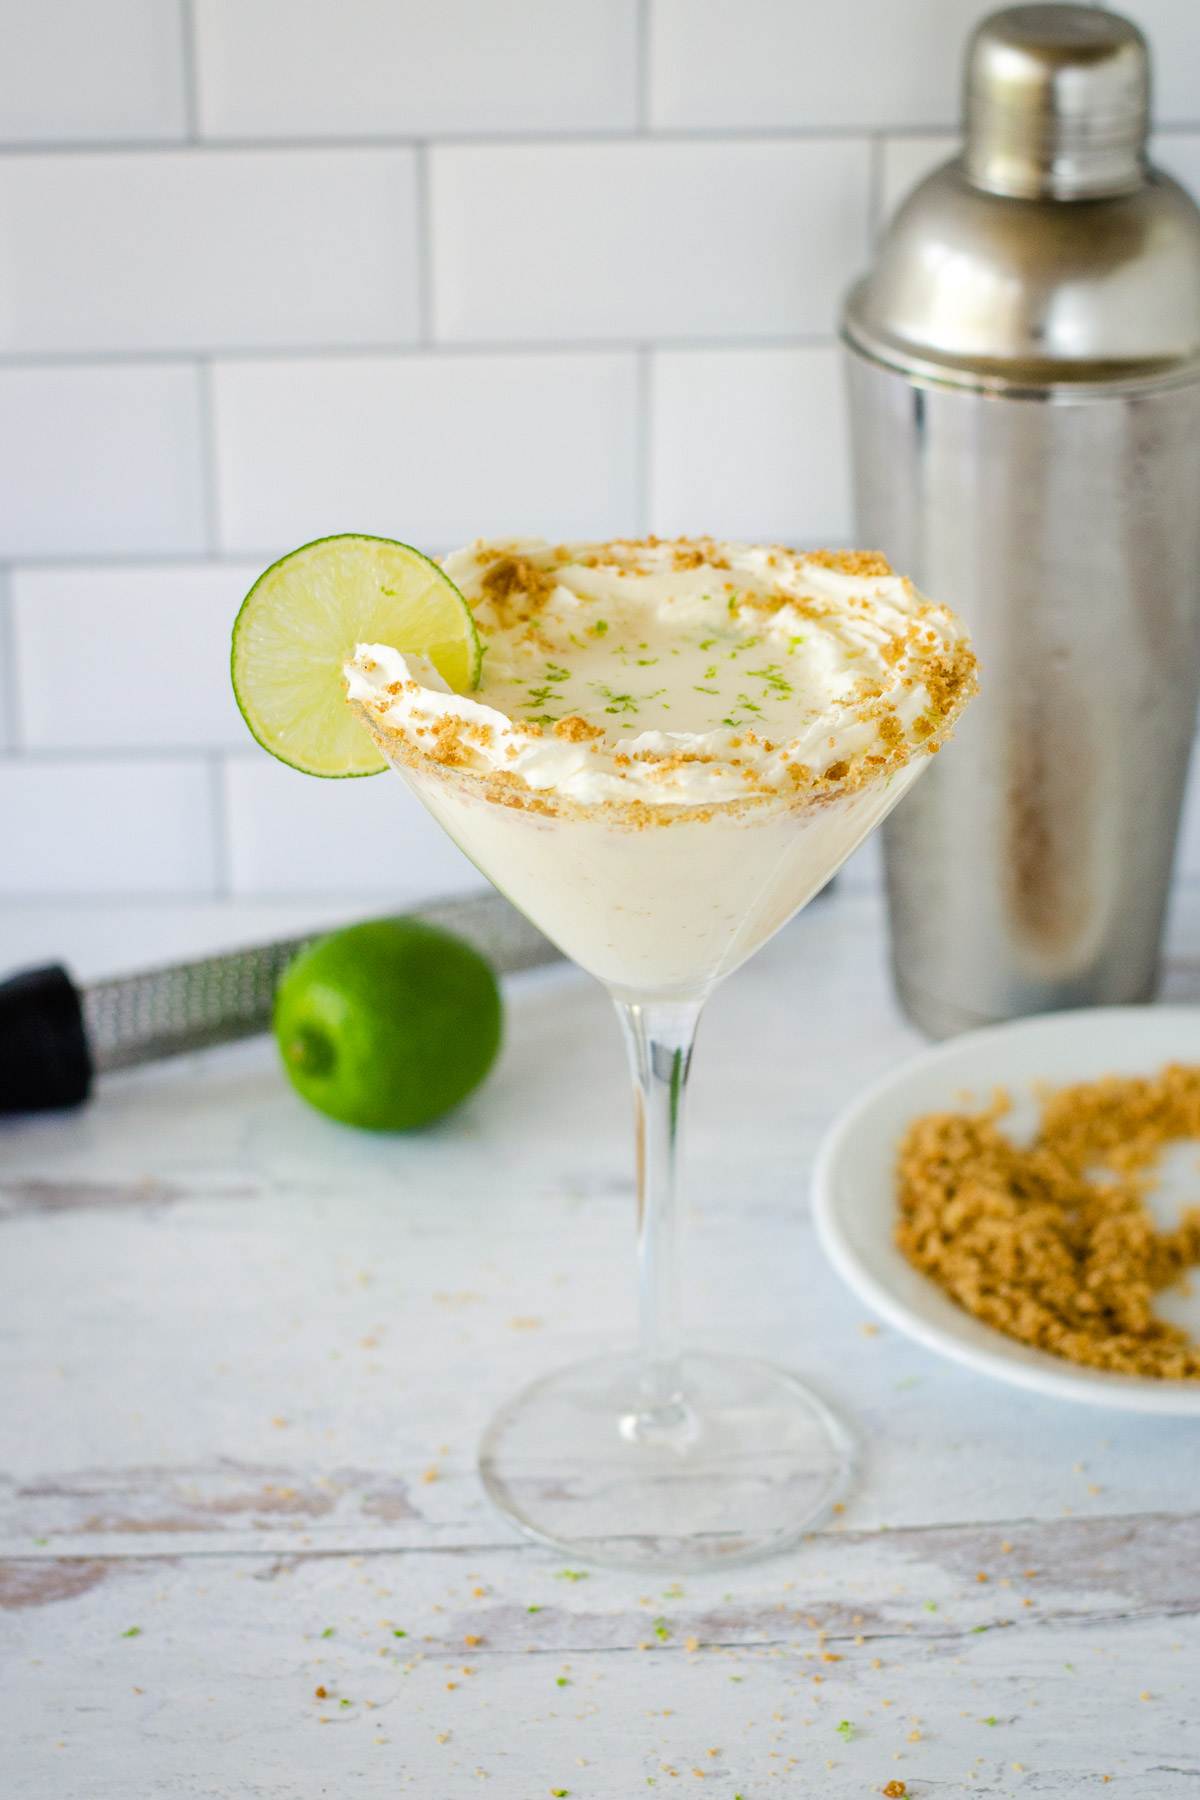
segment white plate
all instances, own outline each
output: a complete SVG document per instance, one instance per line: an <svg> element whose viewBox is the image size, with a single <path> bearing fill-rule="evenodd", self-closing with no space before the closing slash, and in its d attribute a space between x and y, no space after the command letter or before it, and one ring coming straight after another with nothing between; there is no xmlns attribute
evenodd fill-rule
<svg viewBox="0 0 1200 1800"><path fill-rule="evenodd" d="M834 1266L856 1293L880 1316L927 1347L992 1377L1064 1399L1136 1412L1200 1416L1200 1383L1146 1380L1076 1366L1008 1338L962 1311L940 1288L909 1265L892 1243L895 1212L894 1161L900 1139L911 1120L926 1112L963 1108L965 1093L983 1104L997 1086L1010 1090L1015 1104L1007 1126L1018 1134L1032 1127L1037 1114L1031 1091L1033 1082L1071 1083L1108 1074L1151 1074L1172 1060L1200 1064L1200 1008L1129 1007L1046 1015L975 1032L921 1054L871 1087L836 1119L822 1144L814 1175L814 1214L820 1239ZM1200 1198L1200 1161L1194 1141L1164 1154L1160 1192L1151 1204L1163 1223L1175 1219L1181 1200ZM1200 1292L1190 1300L1173 1293L1159 1297L1163 1313L1200 1336Z"/></svg>

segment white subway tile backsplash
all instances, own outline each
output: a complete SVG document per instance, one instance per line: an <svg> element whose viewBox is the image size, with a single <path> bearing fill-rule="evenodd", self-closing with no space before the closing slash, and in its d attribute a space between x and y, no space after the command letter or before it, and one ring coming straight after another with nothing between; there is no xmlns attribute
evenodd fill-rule
<svg viewBox="0 0 1200 1800"><path fill-rule="evenodd" d="M355 894L261 900L112 899L89 897L83 905L67 896L60 902L4 900L0 905L0 972L62 960L78 982L86 982L326 930L391 909Z"/></svg>
<svg viewBox="0 0 1200 1800"><path fill-rule="evenodd" d="M7 571L0 570L0 749L9 749L14 742L16 731L15 704L17 693L17 675L15 663L10 581Z"/></svg>
<svg viewBox="0 0 1200 1800"><path fill-rule="evenodd" d="M838 349L820 347L788 350L750 349L660 352L653 358L650 527L666 535L697 533L820 544L845 542L850 529L847 433Z"/></svg>
<svg viewBox="0 0 1200 1800"><path fill-rule="evenodd" d="M201 762L178 758L159 761L81 757L0 761L0 897L50 896L74 893L168 895L210 891L214 877L210 772Z"/></svg>
<svg viewBox="0 0 1200 1800"><path fill-rule="evenodd" d="M229 675L230 629L239 604L261 569L258 563L17 569L12 576L13 633L22 700L20 741L23 747L42 749L242 748L251 740L232 697Z"/></svg>
<svg viewBox="0 0 1200 1800"><path fill-rule="evenodd" d="M395 774L339 781L312 780L259 753L227 760L226 783L232 892L237 896L363 893L399 907L447 894L479 890L487 884Z"/></svg>
<svg viewBox="0 0 1200 1800"><path fill-rule="evenodd" d="M636 0L438 0L436 7L425 0L289 0L283 15L277 0L195 0L201 129L208 136L309 137L623 129L634 124L637 86Z"/></svg>
<svg viewBox="0 0 1200 1800"><path fill-rule="evenodd" d="M607 535L628 531L637 518L635 361L632 353L593 354L400 356L227 362L214 369L221 541L231 551L282 549L329 532L357 530L402 537L434 550L485 534Z"/></svg>
<svg viewBox="0 0 1200 1800"><path fill-rule="evenodd" d="M54 954L41 922L96 911L80 942L111 968L228 939L405 903L480 880L396 780L317 784L278 766L252 746L228 689L227 638L237 603L267 558L309 537L347 528L401 535L436 551L483 532L598 537L646 528L837 544L852 532L836 321L842 292L868 259L868 236L922 177L956 151L962 49L985 0L503 0L0 0L0 904ZM1148 31L1156 72L1156 161L1200 192L1200 37L1196 0L1117 0ZM1183 878L1200 873L1200 781L1192 782L1180 846ZM845 871L846 887L878 881L876 840Z"/></svg>
<svg viewBox="0 0 1200 1800"><path fill-rule="evenodd" d="M418 300L415 153L407 150L288 150L143 152L9 157L0 168L0 352L155 350L407 342L416 336Z"/></svg>
<svg viewBox="0 0 1200 1800"><path fill-rule="evenodd" d="M849 858L837 875L838 890L854 892L879 892L884 886L884 845L882 832L877 830L870 835Z"/></svg>
<svg viewBox="0 0 1200 1800"><path fill-rule="evenodd" d="M127 141L184 137L186 127L181 0L4 0L3 53L0 57L0 142Z"/></svg>
<svg viewBox="0 0 1200 1800"><path fill-rule="evenodd" d="M889 138L883 146L882 177L880 195L880 227L886 225L897 208L915 186L958 151L961 140L956 132Z"/></svg>
<svg viewBox="0 0 1200 1800"><path fill-rule="evenodd" d="M450 341L781 335L831 333L839 293L866 253L869 149L864 139L821 142L651 142L439 147L432 152L433 297L435 334Z"/></svg>
<svg viewBox="0 0 1200 1800"><path fill-rule="evenodd" d="M151 365L79 365L0 368L0 556L16 557L200 551L205 543L199 390L196 368L186 363Z"/></svg>
<svg viewBox="0 0 1200 1800"><path fill-rule="evenodd" d="M815 129L850 126L877 127L950 123L957 115L962 54L974 22L993 8L989 0L842 0L835 4L772 0L652 0L650 37L651 121L655 128Z"/></svg>
<svg viewBox="0 0 1200 1800"><path fill-rule="evenodd" d="M1163 122L1195 123L1200 112L1200 23L1195 0L1119 0L1110 10L1118 11L1139 25L1148 39L1152 60L1153 100L1156 119Z"/></svg>
<svg viewBox="0 0 1200 1800"><path fill-rule="evenodd" d="M1200 132L1186 133L1171 132L1155 135L1150 149L1153 161L1188 189L1194 198L1200 199Z"/></svg>

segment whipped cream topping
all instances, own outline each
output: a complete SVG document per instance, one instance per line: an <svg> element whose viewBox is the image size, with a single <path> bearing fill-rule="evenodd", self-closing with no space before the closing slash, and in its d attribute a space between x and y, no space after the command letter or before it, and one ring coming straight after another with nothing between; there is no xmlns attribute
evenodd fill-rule
<svg viewBox="0 0 1200 1800"><path fill-rule="evenodd" d="M452 692L428 660L393 645L360 644L345 671L349 698L392 760L440 764L549 799L585 807L610 802L692 807L772 794L792 796L849 787L903 765L915 751L936 749L974 686L974 660L959 623L871 553L815 553L701 540L564 544L518 539L473 544L442 564L471 607L485 648L482 682L471 696Z"/></svg>

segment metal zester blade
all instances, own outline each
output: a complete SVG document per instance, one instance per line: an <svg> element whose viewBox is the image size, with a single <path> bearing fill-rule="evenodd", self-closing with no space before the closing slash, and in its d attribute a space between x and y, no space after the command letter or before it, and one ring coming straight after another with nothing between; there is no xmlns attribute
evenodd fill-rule
<svg viewBox="0 0 1200 1800"><path fill-rule="evenodd" d="M269 1028L275 987L284 969L302 949L327 933L317 931L297 938L98 982L81 990L80 999L94 1071L105 1073L253 1035ZM502 975L560 960L561 952L500 894L486 893L476 896L435 901L404 915L450 930L476 947Z"/></svg>

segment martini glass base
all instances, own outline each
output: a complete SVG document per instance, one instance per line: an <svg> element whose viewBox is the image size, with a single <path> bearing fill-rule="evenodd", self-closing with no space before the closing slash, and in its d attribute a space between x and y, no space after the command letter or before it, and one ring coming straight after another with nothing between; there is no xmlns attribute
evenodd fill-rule
<svg viewBox="0 0 1200 1800"><path fill-rule="evenodd" d="M682 1361L683 1405L661 1429L646 1429L639 1418L640 1366L631 1358L610 1356L571 1365L529 1385L499 1412L485 1435L480 1454L481 1477L493 1502L521 1531L580 1562L672 1574L727 1566L778 1552L818 1525L845 1491L853 1471L853 1442L837 1418L795 1376L756 1360L692 1353Z"/></svg>

